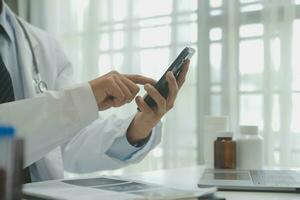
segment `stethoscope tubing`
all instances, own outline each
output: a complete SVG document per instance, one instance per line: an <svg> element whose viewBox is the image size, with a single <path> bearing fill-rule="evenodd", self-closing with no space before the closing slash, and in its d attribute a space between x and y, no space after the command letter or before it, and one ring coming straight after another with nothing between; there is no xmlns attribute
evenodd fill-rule
<svg viewBox="0 0 300 200"><path fill-rule="evenodd" d="M16 18L23 31L26 38L28 42L30 50L32 55L33 67L36 78L32 78L34 79L33 81L35 85L36 89L38 93L43 93L47 91L48 89L47 83L42 80L38 67L36 56L34 52L33 45L28 32L23 24L20 19L16 16Z"/></svg>

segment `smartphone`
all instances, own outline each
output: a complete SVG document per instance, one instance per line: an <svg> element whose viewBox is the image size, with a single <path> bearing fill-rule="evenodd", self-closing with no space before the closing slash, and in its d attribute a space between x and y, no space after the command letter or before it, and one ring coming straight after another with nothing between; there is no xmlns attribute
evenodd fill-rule
<svg viewBox="0 0 300 200"><path fill-rule="evenodd" d="M187 60L191 59L191 58L195 52L195 49L194 49L190 47L185 47L171 65L167 70L156 84L155 87L164 98L167 98L169 93L168 83L166 79L166 76L167 72L171 71L174 75L177 81L182 70L183 66L186 62ZM144 98L144 101L150 106L148 107L152 107L156 106L156 104L154 100L148 95L147 94Z"/></svg>

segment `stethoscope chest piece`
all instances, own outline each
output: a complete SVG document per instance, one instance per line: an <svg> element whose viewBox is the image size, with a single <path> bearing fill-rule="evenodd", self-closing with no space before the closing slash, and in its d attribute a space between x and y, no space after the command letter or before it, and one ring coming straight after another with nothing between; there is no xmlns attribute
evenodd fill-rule
<svg viewBox="0 0 300 200"><path fill-rule="evenodd" d="M39 81L41 82L38 82L37 86L40 93L43 93L47 91L48 89L47 84L43 81Z"/></svg>

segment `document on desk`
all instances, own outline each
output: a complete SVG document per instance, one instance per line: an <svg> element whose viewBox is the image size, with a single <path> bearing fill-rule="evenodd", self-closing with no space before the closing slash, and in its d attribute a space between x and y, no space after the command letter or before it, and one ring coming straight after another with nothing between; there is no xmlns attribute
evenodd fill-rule
<svg viewBox="0 0 300 200"><path fill-rule="evenodd" d="M167 187L159 185L151 184L129 180L122 179L114 177L98 177L98 178L63 180L48 181L37 183L25 184L23 192L28 195L45 199L53 199L80 200L84 199L87 200L91 199L112 200L127 200L158 199L180 199L198 197L215 192L215 188L194 190L185 190Z"/></svg>

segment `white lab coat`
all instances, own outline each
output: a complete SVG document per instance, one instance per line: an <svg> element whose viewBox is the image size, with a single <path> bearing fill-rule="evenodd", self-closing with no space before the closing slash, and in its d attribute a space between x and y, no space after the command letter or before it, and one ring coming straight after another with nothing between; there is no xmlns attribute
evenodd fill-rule
<svg viewBox="0 0 300 200"><path fill-rule="evenodd" d="M114 116L104 119L98 116L97 107L90 86L86 83L64 91L58 92L58 90L68 87L72 81L72 65L67 59L61 48L55 40L40 30L22 21L30 35L42 80L46 82L50 90L57 90L40 95L36 94L34 86L32 83L33 71L32 54L24 34L18 22L14 20L16 28L17 47L20 57L21 72L26 100L23 100L0 105L0 124L11 124L15 126L19 135L25 137L26 150L25 152L26 158L25 162L27 167L34 162L36 163L32 175L34 180L45 180L63 178L63 174L64 170L74 172L83 173L101 170L119 168L129 164L138 162L142 160L150 150L154 148L160 141L161 135L161 126L160 124L153 129L152 135L149 141L142 149L137 152L127 161L123 161L110 157L105 153L111 146L115 139L125 134L128 127L132 119L132 116L127 119L119 119Z"/></svg>

